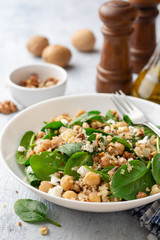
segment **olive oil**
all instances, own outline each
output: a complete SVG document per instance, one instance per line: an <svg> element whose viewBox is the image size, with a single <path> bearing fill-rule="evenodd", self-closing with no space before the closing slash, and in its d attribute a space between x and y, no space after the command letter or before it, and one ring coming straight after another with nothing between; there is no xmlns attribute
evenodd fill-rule
<svg viewBox="0 0 160 240"><path fill-rule="evenodd" d="M148 63L143 69L140 73L138 77L134 83L132 84L131 95L137 97L152 101L160 104L160 43L159 43L155 52Z"/></svg>

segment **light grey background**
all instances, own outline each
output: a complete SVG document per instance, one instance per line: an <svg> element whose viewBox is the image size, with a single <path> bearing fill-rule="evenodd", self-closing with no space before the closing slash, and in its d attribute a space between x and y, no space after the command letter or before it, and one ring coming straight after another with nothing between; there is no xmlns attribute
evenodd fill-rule
<svg viewBox="0 0 160 240"><path fill-rule="evenodd" d="M101 23L98 16L98 9L103 0L89 0L85 1L71 0L4 0L0 2L0 101L7 99L11 99L6 83L7 76L10 71L16 67L26 64L42 62L41 59L35 58L28 53L25 47L26 40L32 35L37 34L41 34L47 36L51 44L60 44L68 46L71 50L73 55L70 65L67 69L68 73L68 82L66 94L90 93L95 91L96 68L100 58L100 53L103 41L103 38L100 32ZM38 197L38 196L26 189L11 176L0 161L0 240L34 240L38 239L71 240L111 240L135 240L141 240L146 239L148 232L144 228L140 228L139 222L131 215L131 211L127 211L115 213L109 213L101 214L80 212L64 208L48 202ZM61 223L62 227L58 228L48 223L28 224L23 222L21 227L17 226L20 219L14 214L13 205L18 198L29 198L43 201L49 207L49 217ZM91 53L80 53L73 48L70 42L71 33L82 28L89 28L95 33L97 41L96 42L95 51ZM14 114L7 116L0 114L0 131L7 122ZM39 228L44 225L48 226L50 231L47 236L41 236L39 232ZM160 21L158 17L157 29ZM3 208L2 204L6 204L6 208Z"/></svg>

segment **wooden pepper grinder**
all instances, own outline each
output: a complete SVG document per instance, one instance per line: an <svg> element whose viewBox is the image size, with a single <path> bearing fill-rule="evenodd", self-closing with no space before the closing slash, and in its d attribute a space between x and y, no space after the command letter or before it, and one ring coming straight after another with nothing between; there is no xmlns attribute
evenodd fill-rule
<svg viewBox="0 0 160 240"><path fill-rule="evenodd" d="M118 1L112 1L102 4L99 10L100 19L104 22L104 26L102 28L102 32L104 36L104 42L102 51L100 64L98 66L97 71L98 69L96 88L98 92L109 93L114 92L120 89L127 94L129 94L131 85L132 77L132 68L130 59L129 42L129 36L133 33L132 23L136 16L137 12L136 8L131 4L129 2L116 0Z"/></svg>
<svg viewBox="0 0 160 240"><path fill-rule="evenodd" d="M153 53L156 46L156 41L155 20L158 13L157 5L160 0L129 0L138 10L138 16L136 20L133 25L134 29L134 33L131 37L131 60L133 67L133 72L138 73L139 73L146 64Z"/></svg>

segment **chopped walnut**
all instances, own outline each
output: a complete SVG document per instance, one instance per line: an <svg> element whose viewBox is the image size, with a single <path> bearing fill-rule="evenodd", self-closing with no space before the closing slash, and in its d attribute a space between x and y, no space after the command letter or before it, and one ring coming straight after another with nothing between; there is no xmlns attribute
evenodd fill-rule
<svg viewBox="0 0 160 240"><path fill-rule="evenodd" d="M5 102L0 102L0 112L4 114L10 114L12 112L16 112L17 110L17 106L11 101L3 101Z"/></svg>
<svg viewBox="0 0 160 240"><path fill-rule="evenodd" d="M147 197L147 194L143 192L138 192L138 194L136 196L137 200L138 199L142 198Z"/></svg>
<svg viewBox="0 0 160 240"><path fill-rule="evenodd" d="M47 228L49 227L43 226L45 227L41 227L39 230L39 231L41 234L42 235L46 235L47 234L49 229Z"/></svg>

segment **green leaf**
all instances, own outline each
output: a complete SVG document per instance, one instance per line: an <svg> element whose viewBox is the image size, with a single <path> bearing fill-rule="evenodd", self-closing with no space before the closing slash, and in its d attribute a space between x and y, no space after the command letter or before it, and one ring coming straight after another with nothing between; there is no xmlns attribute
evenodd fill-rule
<svg viewBox="0 0 160 240"><path fill-rule="evenodd" d="M114 119L112 120L117 121L116 117L113 115L111 110L109 109L107 112L105 117L107 121L111 119Z"/></svg>
<svg viewBox="0 0 160 240"><path fill-rule="evenodd" d="M72 170L74 166L75 167L79 167L78 168L83 165L89 165L89 166L93 165L92 158L91 159L91 154L90 154L86 152L79 152L77 153L76 153L71 156L66 164L64 171L64 175L69 175L74 177L74 180L78 180L80 175L78 174L76 170Z"/></svg>
<svg viewBox="0 0 160 240"><path fill-rule="evenodd" d="M57 152L57 150L56 149L53 153L51 152L43 152L39 155L33 155L30 160L30 164L34 172L39 179L44 180L50 180L50 175L53 174L58 171L63 171L64 169L64 167L68 159L68 156L65 155Z"/></svg>
<svg viewBox="0 0 160 240"><path fill-rule="evenodd" d="M126 164L121 167L117 170L113 176L112 181L111 188L111 192L115 197L119 197L128 200L136 199L136 195L140 192L145 192L146 194L150 194L146 191L146 187L147 188L151 189L155 182L150 171L147 168L144 163L138 160L134 160L129 162L129 163L132 167L132 171L128 171L128 164ZM122 171L124 171L124 174L122 174Z"/></svg>
<svg viewBox="0 0 160 240"><path fill-rule="evenodd" d="M40 184L41 180L33 173L28 173L27 170L29 166L27 166L26 168L25 166L24 172L27 179L27 180L31 186L38 187Z"/></svg>
<svg viewBox="0 0 160 240"><path fill-rule="evenodd" d="M85 113L76 118L71 121L68 125L70 127L74 125L78 125L82 126L83 122L85 122L85 121L89 123L93 120L96 120L101 122L105 122L103 116L99 115L101 113L98 111L91 111L87 113Z"/></svg>
<svg viewBox="0 0 160 240"><path fill-rule="evenodd" d="M100 175L105 182L108 182L109 178L110 180L110 175L108 173L110 170L114 168L114 166L110 166L101 170L95 170L87 166L85 166L87 169L93 172L100 174Z"/></svg>
<svg viewBox="0 0 160 240"><path fill-rule="evenodd" d="M88 137L87 141L91 141L90 142L95 140L96 138L96 134L92 133L94 134L92 134Z"/></svg>
<svg viewBox="0 0 160 240"><path fill-rule="evenodd" d="M62 122L60 121L54 121L56 122L52 122L45 125L45 126L40 130L44 132L47 128L48 129L56 130L63 126Z"/></svg>
<svg viewBox="0 0 160 240"><path fill-rule="evenodd" d="M86 132L86 135L91 135L93 133L102 133L102 135L108 136L108 134L100 130L92 128L84 128Z"/></svg>
<svg viewBox="0 0 160 240"><path fill-rule="evenodd" d="M25 133L22 138L20 142L20 146L23 146L26 150L25 152L21 152L17 151L15 155L16 161L20 164L25 164L26 160L26 156L28 151L32 149L33 148L29 146L32 145L35 139L35 133L33 131L29 131Z"/></svg>
<svg viewBox="0 0 160 240"><path fill-rule="evenodd" d="M123 119L129 126L133 126L133 122L131 120L128 115L124 115L123 118Z"/></svg>
<svg viewBox="0 0 160 240"><path fill-rule="evenodd" d="M85 144L83 143L66 143L66 144L59 146L56 150L62 153L64 153L70 157L75 153L78 152L82 152L81 147Z"/></svg>
<svg viewBox="0 0 160 240"><path fill-rule="evenodd" d="M16 201L14 205L14 210L15 212L23 221L28 222L34 223L35 222L44 221L48 221L59 227L61 226L61 225L52 220L51 220L46 217L48 210L46 206L41 202L35 200L27 199L20 199Z"/></svg>
<svg viewBox="0 0 160 240"><path fill-rule="evenodd" d="M155 154L152 161L152 173L154 178L156 182L156 183L160 184L160 153L156 154Z"/></svg>
<svg viewBox="0 0 160 240"><path fill-rule="evenodd" d="M98 115L102 112L94 110L93 111L89 111L88 114L90 115L94 114Z"/></svg>
<svg viewBox="0 0 160 240"><path fill-rule="evenodd" d="M120 136L114 136L111 141L111 142L115 143L116 142L123 144L125 146L126 150L133 150L132 147L128 141L124 139L119 137Z"/></svg>

